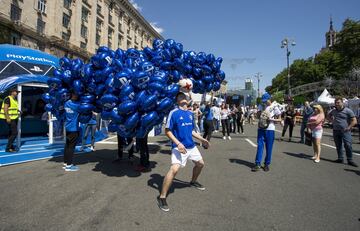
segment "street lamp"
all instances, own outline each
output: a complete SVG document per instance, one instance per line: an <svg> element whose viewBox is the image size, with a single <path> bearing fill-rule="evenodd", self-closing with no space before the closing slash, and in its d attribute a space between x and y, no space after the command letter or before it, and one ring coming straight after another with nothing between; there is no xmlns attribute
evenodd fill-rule
<svg viewBox="0 0 360 231"><path fill-rule="evenodd" d="M291 52L289 50L289 44L290 42L291 46L295 46L296 44L295 40L286 38L282 40L281 44L281 48L286 48L287 64L287 71L288 87L288 96L292 97L291 96L291 92L290 79L290 74L289 61L289 57Z"/></svg>

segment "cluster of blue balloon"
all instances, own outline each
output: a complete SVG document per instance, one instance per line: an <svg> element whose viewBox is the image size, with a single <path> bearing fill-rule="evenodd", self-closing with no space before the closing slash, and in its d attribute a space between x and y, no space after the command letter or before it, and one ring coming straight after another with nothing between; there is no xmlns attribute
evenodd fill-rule
<svg viewBox="0 0 360 231"><path fill-rule="evenodd" d="M84 124L89 121L93 112L101 113L102 120L111 120L107 129L112 132L117 132L124 137L142 137L156 125L162 122L165 116L174 106L174 98L181 89L178 83L182 78L191 79L194 93L202 93L219 90L221 83L225 78L225 74L221 69L222 57L216 59L213 54L197 53L193 51L183 51L183 45L171 39L164 41L155 38L152 49L147 47L141 51L131 48L125 51L121 49L114 51L106 47L99 47L96 54L92 57L89 63L84 63L79 59L70 60L66 57L61 58L59 62L61 68L54 71L54 76L48 79L49 92L44 94L43 98L47 104L45 109L52 112L59 119L64 119L64 102L70 98L70 91L75 91L80 98L79 107L79 121Z"/></svg>

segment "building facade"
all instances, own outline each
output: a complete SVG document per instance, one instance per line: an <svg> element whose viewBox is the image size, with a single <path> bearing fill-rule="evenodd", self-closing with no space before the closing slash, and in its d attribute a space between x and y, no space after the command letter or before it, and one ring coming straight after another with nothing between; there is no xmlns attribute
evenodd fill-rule
<svg viewBox="0 0 360 231"><path fill-rule="evenodd" d="M137 49L141 49L147 46L151 47L152 43L155 38L164 39L127 0L2 0L0 11L0 43L7 43L41 50L59 57L66 55L71 58L78 57L87 61L99 46L107 46L115 50L118 48L126 49L132 47Z"/></svg>

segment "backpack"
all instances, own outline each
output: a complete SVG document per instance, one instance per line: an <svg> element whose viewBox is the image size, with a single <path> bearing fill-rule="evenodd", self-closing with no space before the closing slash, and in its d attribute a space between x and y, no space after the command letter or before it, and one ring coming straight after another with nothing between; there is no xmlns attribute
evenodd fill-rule
<svg viewBox="0 0 360 231"><path fill-rule="evenodd" d="M258 127L261 129L265 129L268 128L268 127L270 123L270 119L269 121L271 114L270 116L270 112L266 110L265 110L261 112L258 123Z"/></svg>

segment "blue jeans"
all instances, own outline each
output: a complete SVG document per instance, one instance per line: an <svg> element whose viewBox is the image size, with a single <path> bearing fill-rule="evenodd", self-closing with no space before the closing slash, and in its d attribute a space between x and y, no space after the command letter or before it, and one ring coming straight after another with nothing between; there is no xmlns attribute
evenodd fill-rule
<svg viewBox="0 0 360 231"><path fill-rule="evenodd" d="M272 150L275 137L275 131L273 130L258 129L257 144L258 144L257 148L257 152L255 162L256 165L261 165L261 164L263 153L264 145L266 149L265 165L270 165L271 161L272 154Z"/></svg>
<svg viewBox="0 0 360 231"><path fill-rule="evenodd" d="M352 136L350 131L345 132L340 130L333 130L333 136L337 152L338 156L338 159L343 159L343 144L344 142L345 153L346 151L347 160L350 161L352 160Z"/></svg>

